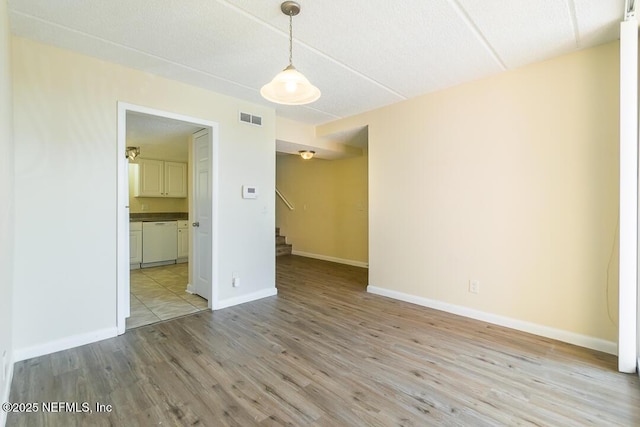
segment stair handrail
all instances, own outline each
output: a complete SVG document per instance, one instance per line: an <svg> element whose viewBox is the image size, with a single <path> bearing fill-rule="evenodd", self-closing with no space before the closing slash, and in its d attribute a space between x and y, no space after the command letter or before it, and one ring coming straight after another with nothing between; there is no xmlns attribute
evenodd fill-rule
<svg viewBox="0 0 640 427"><path fill-rule="evenodd" d="M276 188L275 191L276 193L279 197L285 204L289 209L290 210L294 210L294 208L292 205L280 191Z"/></svg>

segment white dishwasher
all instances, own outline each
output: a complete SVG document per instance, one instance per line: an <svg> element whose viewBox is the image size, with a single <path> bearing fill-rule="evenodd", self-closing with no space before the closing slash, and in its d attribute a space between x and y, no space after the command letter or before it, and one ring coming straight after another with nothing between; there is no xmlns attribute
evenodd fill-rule
<svg viewBox="0 0 640 427"><path fill-rule="evenodd" d="M145 264L156 263L166 263L170 261L174 262L177 258L177 221L159 221L157 222L143 222L142 239L142 268Z"/></svg>

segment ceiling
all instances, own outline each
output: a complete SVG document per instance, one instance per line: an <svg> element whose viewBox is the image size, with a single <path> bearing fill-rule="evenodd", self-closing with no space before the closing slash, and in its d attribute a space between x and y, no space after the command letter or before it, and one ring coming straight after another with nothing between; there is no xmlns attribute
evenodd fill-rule
<svg viewBox="0 0 640 427"><path fill-rule="evenodd" d="M259 89L288 64L288 19L280 10L280 0L9 0L10 22L13 34L33 39L257 103L275 106L278 116L313 124L319 124L346 117L465 82L617 39L618 25L624 14L624 0L403 0L300 1L302 12L293 19L293 62L323 93L319 100L307 106L280 106L261 99Z"/></svg>
<svg viewBox="0 0 640 427"><path fill-rule="evenodd" d="M190 136L203 128L194 124L177 120L129 111L126 116L126 137L127 145L140 147L141 151L140 158L151 158L177 161L188 162L188 141Z"/></svg>

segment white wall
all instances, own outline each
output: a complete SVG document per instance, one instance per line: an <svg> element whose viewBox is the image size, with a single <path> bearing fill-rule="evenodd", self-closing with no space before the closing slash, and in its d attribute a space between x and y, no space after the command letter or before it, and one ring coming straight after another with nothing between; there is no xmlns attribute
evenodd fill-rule
<svg viewBox="0 0 640 427"><path fill-rule="evenodd" d="M12 364L13 288L14 212L14 145L12 104L10 38L6 1L0 1L0 364L3 355L6 355L6 366L0 365L0 382L0 401L4 402L9 400L9 391L12 368ZM4 425L6 414L0 410L0 425Z"/></svg>
<svg viewBox="0 0 640 427"><path fill-rule="evenodd" d="M123 154L116 152L117 102L121 101L219 123L219 273L216 279L220 299L229 301L275 290L274 224L275 150L275 115L273 110L149 74L21 38L13 38L13 73L16 151L16 220L14 333L17 358L22 358L114 334L116 322L116 191L117 157ZM239 109L263 116L264 127L246 125L238 122ZM260 187L260 200L241 200L241 187L244 183ZM242 277L242 288L231 287L232 271Z"/></svg>
<svg viewBox="0 0 640 427"><path fill-rule="evenodd" d="M392 291L393 295L495 321L509 320L509 324L615 353L617 334L617 258L619 71L618 43L613 43L525 67L319 127L318 135L369 125L369 280L372 287ZM467 292L470 279L480 280L481 289L478 295Z"/></svg>

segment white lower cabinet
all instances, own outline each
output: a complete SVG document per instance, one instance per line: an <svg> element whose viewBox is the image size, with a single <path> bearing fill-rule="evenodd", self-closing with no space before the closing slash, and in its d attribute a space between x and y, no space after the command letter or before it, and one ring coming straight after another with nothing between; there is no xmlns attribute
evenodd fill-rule
<svg viewBox="0 0 640 427"><path fill-rule="evenodd" d="M130 265L132 269L140 268L140 264L142 261L142 222L130 222Z"/></svg>
<svg viewBox="0 0 640 427"><path fill-rule="evenodd" d="M178 246L177 250L178 252L178 262L187 262L189 254L189 232L188 221L178 221L178 238L177 242Z"/></svg>

